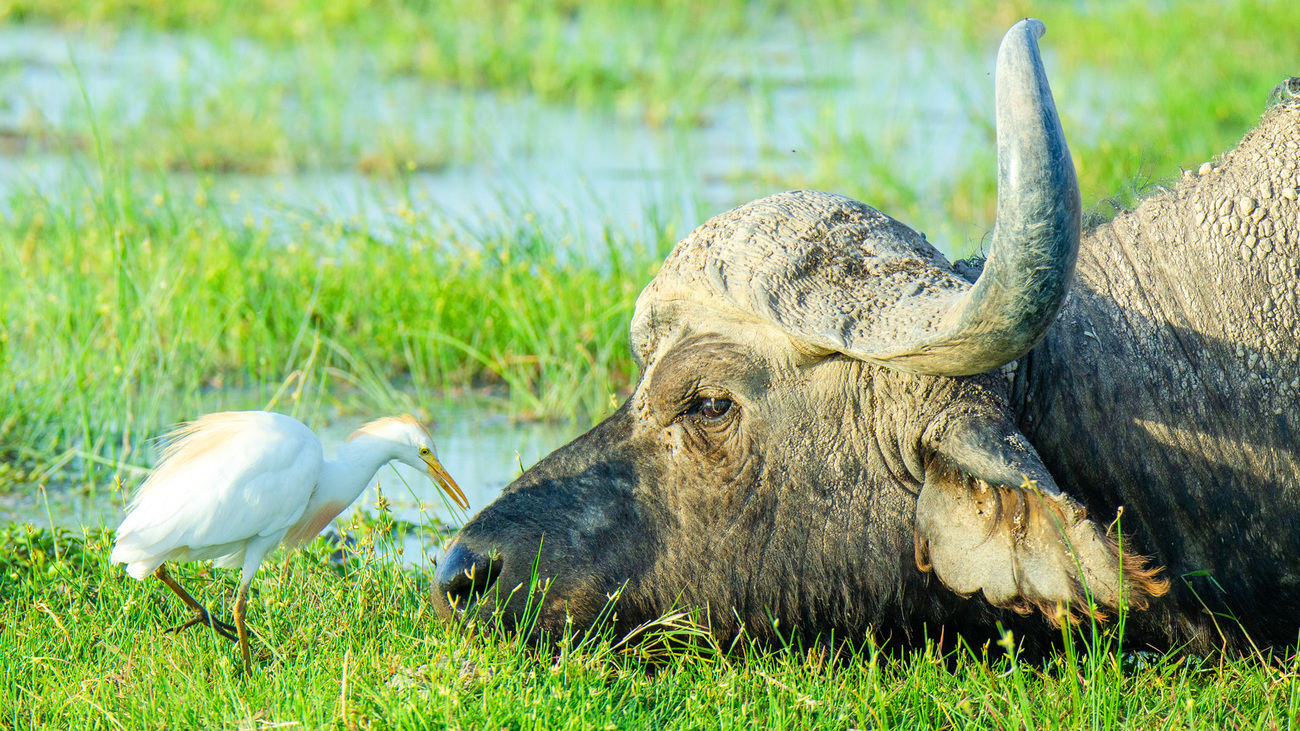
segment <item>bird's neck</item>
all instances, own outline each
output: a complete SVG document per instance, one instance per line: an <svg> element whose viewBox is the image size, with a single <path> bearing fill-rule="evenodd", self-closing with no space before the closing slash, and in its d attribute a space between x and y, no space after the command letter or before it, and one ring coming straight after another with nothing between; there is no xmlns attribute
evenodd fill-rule
<svg viewBox="0 0 1300 731"><path fill-rule="evenodd" d="M342 445L335 460L325 462L317 491L313 496L313 502L320 503L332 502L349 504L356 499L382 466L397 456L388 441L361 434Z"/></svg>

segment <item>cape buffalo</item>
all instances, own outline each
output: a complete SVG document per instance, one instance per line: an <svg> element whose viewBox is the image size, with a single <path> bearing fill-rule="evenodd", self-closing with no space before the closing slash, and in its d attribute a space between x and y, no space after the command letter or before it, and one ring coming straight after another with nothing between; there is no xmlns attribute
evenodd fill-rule
<svg viewBox="0 0 1300 731"><path fill-rule="evenodd" d="M998 194L995 231L985 263L950 265L923 235L861 203L829 193L796 190L764 198L715 217L679 243L636 302L630 342L642 376L617 413L527 471L459 532L436 573L447 611L501 611L507 622L519 620L534 572L546 588L533 598L537 630L590 626L617 591L618 632L675 608L700 608L717 636L884 638L903 645L946 632L987 639L999 622L1031 642L1059 637L1058 622L1128 610L1129 641L1200 651L1295 643L1300 625L1300 362L1297 261L1300 238L1300 79L1280 87L1280 99L1235 149L1111 221L1082 232L1075 174L1038 52L1042 23L1025 19L1007 33L996 60Z"/></svg>

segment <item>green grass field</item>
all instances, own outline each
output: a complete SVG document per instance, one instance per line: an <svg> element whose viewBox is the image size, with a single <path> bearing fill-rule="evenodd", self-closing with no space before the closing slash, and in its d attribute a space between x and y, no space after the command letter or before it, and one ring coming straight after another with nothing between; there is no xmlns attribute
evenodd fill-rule
<svg viewBox="0 0 1300 731"><path fill-rule="evenodd" d="M184 606L157 581L137 582L106 566L110 535L100 531L56 536L47 529L13 526L0 535L1 600L0 639L6 654L0 696L0 727L115 729L170 727L395 729L406 728L771 728L1116 729L1291 729L1300 710L1300 660L1260 661L1137 656L1118 652L1114 633L1077 641L1070 650L1042 664L989 658L983 648L926 648L901 658L877 647L760 648L742 639L733 647L717 648L686 617L669 616L631 641L557 639L533 648L487 624L457 628L436 618L425 573L396 569L381 519L356 531L361 549L345 566L331 565L323 539L294 557L285 577L270 563L255 584L249 611L257 658L252 676L243 675L236 646L201 627L176 635L162 631L189 618ZM235 576L192 566L175 575L226 618Z"/></svg>
<svg viewBox="0 0 1300 731"><path fill-rule="evenodd" d="M108 45L134 36L203 38L224 58L250 58L245 69L210 85L190 76L145 94L142 116L88 101L64 119L31 116L0 132L4 151L76 161L82 171L51 186L11 184L0 202L0 493L31 494L40 486L113 495L120 465L147 466L146 442L173 422L207 410L266 406L307 416L424 410L432 401L486 393L514 418L596 421L624 396L637 376L625 343L633 302L672 244L697 222L673 208L651 211L649 227L608 226L581 248L540 203L513 201L504 217L471 221L407 191L411 177L483 158L487 144L452 145L403 119L361 120L346 100L359 78L538 102L683 136L710 127L719 103L738 102L758 128L781 116L770 100L784 85L831 93L848 82L811 57L850 60L853 40L888 30L987 59L1010 23L1032 13L1049 25L1043 42L1088 207L1100 217L1233 145L1258 117L1270 86L1300 70L1300 3L1260 0L1032 4L978 0L916 6L899 2L693 2L620 0L453 3L440 0L183 2L0 0L0 30L82 34ZM619 728L1291 728L1298 724L1297 659L1141 657L1123 653L1113 632L1043 665L984 659L980 649L930 649L898 660L868 647L831 652L753 648L722 654L697 637L691 648L664 650L665 640L695 634L684 617L647 631L649 643L524 646L488 627L471 634L442 624L431 613L428 576L366 554L336 569L320 543L295 558L286 583L269 565L256 584L250 616L264 655L252 677L242 677L235 649L207 632L159 633L184 616L157 582L137 583L106 566L109 536L95 527L80 536L13 524L0 538L0 728L274 727L295 721L306 727ZM851 194L907 222L924 221L975 244L991 226L994 201L990 91L952 84L985 139L966 164L915 181L891 138L827 127L793 168L776 148L726 182L748 192L813 187ZM256 177L339 172L382 184L389 193L380 217L362 218L268 203L262 215L243 217L232 173ZM227 608L235 577L196 565L176 572L207 600ZM763 58L763 41L777 31L793 35L795 79L775 77ZM0 63L0 85L21 65Z"/></svg>

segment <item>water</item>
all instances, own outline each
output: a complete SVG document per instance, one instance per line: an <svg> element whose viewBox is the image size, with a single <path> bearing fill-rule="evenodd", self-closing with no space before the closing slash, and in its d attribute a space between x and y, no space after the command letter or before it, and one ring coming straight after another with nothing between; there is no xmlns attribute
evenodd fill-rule
<svg viewBox="0 0 1300 731"><path fill-rule="evenodd" d="M637 116L542 103L529 96L455 90L413 79L383 76L363 49L323 58L308 52L271 51L250 42L216 42L198 37L127 31L103 36L13 25L0 31L0 136L29 141L41 135L75 139L88 152L93 149L92 118L102 134L115 139L125 130L165 137L184 120L211 118L231 126L273 119L299 168L256 175L218 175L208 190L233 219L280 222L284 206L344 220L359 216L377 222L408 194L420 206L467 225L530 210L554 233L598 252L604 229L633 233L668 215L686 231L712 214L791 185L816 186L837 154L826 140L858 140L885 157L895 184L918 192L923 209L941 210L944 178L969 164L974 152L990 147L992 52L975 57L940 39L919 37L909 32L868 35L850 42L822 43L776 25L765 37L719 50L729 61L723 73L745 82L739 93L705 105L702 125L649 125ZM70 180L94 182L99 171L91 158L75 159L29 143L27 155L0 155L0 201L21 189L56 190ZM400 182L357 172L376 140L397 145L421 166ZM957 250L985 230L942 220L911 222ZM170 173L168 183L198 185L192 176ZM233 108L252 104L244 117Z"/></svg>
<svg viewBox="0 0 1300 731"><path fill-rule="evenodd" d="M478 403L456 404L434 414L434 436L441 462L465 493L471 509L465 514L443 498L441 491L423 474L398 463L384 467L353 506L341 518L345 521L357 510L373 514L379 493L388 501L394 518L428 530L415 531L405 548L410 561L419 562L422 545L426 552L435 553L442 532L433 529L458 526L489 504L507 484L520 474L520 465L527 468L581 432L576 425L539 422L514 422ZM143 478L146 471L128 466L120 470L124 490L106 489L87 494L74 488L55 486L43 492L0 495L0 523L20 521L76 529L83 527L115 527L124 515L130 492ZM366 418L358 416L337 421L317 430L328 458Z"/></svg>

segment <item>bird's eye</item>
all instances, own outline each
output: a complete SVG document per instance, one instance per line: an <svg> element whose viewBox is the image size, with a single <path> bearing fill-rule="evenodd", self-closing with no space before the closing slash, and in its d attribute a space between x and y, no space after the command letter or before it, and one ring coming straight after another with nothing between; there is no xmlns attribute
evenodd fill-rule
<svg viewBox="0 0 1300 731"><path fill-rule="evenodd" d="M711 420L716 420L721 418L729 413L733 405L732 401L722 398L717 398L709 397L700 402L699 407L699 413L705 418Z"/></svg>
<svg viewBox="0 0 1300 731"><path fill-rule="evenodd" d="M421 447L419 453L423 456L427 456L431 453L429 448L427 447Z"/></svg>

